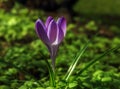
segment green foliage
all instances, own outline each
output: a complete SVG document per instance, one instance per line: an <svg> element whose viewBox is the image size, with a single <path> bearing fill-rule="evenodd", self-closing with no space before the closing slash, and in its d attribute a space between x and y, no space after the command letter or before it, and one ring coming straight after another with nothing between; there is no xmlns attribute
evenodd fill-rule
<svg viewBox="0 0 120 89"><path fill-rule="evenodd" d="M119 0L89 0L91 1L85 0L78 0L78 1L74 6L74 11L75 11L80 14L80 13L84 14L88 14L92 16L93 14L102 15L111 15L109 16L114 15L118 15L119 16L120 14L119 10L120 8L120 4Z"/></svg>
<svg viewBox="0 0 120 89"><path fill-rule="evenodd" d="M104 89L119 89L120 87L120 65L119 67L120 62L119 57L120 59L120 49L111 53L97 61L93 66L89 67L80 74L79 72L83 70L90 60L91 62L93 58L94 59L97 59L106 49L110 49L120 45L120 38L119 33L120 33L119 29L120 29L118 26L114 25L109 26L104 32L95 37L94 36L96 32L97 33L103 31L103 29L99 29L99 25L94 20L88 21L84 24L68 23L67 30L67 34L65 38L65 39L61 45L57 56L56 63L56 74L59 76L56 76L56 80L54 81L56 84L56 88L50 86L49 75L45 60L50 58L49 57L48 51L47 49L41 41L37 37L34 28L34 24L37 18L39 17L45 20L46 18L43 11L31 10L29 10L17 4L16 5L10 12L7 12L0 10L0 89L66 89ZM75 56L79 51L92 36L94 39L88 47L85 53L81 56L81 60L77 64L75 69L71 76L70 76L68 81L64 81L63 78L69 67L75 57ZM105 32L109 33L109 32L113 34L109 36L105 33ZM80 23L79 19L78 21L77 19L78 23Z"/></svg>
<svg viewBox="0 0 120 89"><path fill-rule="evenodd" d="M91 21L85 25L85 28L88 29L95 31L98 29L98 28L95 23L94 21Z"/></svg>
<svg viewBox="0 0 120 89"><path fill-rule="evenodd" d="M9 13L2 11L0 11L0 23L1 21L0 28L1 26L0 31L0 37L4 37L2 38L8 41L22 40L23 38L29 41L30 40L34 39L35 38L31 38L29 37L35 36L34 28L34 24L33 21L34 21L39 17L37 17L38 15L41 16L43 15L43 12L41 11L39 11L39 13L35 11L34 12L32 11L29 12L28 9L24 8L23 9L19 9L17 5L16 4L15 8L12 9L11 12L7 12ZM19 32L19 36L18 34Z"/></svg>

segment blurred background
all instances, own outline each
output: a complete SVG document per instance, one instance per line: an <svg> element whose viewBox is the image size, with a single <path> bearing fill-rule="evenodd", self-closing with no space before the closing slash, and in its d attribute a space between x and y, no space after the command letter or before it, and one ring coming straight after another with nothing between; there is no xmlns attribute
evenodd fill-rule
<svg viewBox="0 0 120 89"><path fill-rule="evenodd" d="M61 77L64 75L74 58L76 53L80 50L80 48L84 46L87 41L93 38L91 43L86 51L83 56L75 71L79 72L78 71L85 66L87 62L97 57L106 50L120 45L120 0L0 0L0 89L27 89L26 86L30 86L33 89L39 86L38 82L34 87L33 80L36 79L45 83L47 87L48 71L46 65L44 61L45 59L49 59L49 54L44 44L40 41L35 32L35 21L39 18L44 21L45 21L48 16L52 16L56 19L59 17L64 16L67 20L67 33L65 38L60 47L57 58L56 63L58 75ZM83 75L83 77L77 77L79 81L77 79L77 85L69 89L101 89L101 87L107 89L120 89L120 48L118 50L105 57L87 70ZM75 78L76 78L74 74L70 82ZM14 66L15 66L21 69L16 69ZM95 37L94 36L95 34L99 34ZM23 72L26 70L27 74ZM30 77L33 76L33 78Z"/></svg>

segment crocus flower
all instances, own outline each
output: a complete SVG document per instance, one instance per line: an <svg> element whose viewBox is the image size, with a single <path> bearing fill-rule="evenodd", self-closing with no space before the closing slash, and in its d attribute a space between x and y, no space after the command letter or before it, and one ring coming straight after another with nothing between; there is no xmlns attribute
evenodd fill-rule
<svg viewBox="0 0 120 89"><path fill-rule="evenodd" d="M37 20L35 26L37 34L39 37L47 47L50 53L50 56L52 60L52 66L54 70L55 67L55 62L56 56L59 46L61 42L65 36L66 32L66 19L63 17L58 18L58 20L56 21L50 16L49 16L46 21L45 24L39 19Z"/></svg>

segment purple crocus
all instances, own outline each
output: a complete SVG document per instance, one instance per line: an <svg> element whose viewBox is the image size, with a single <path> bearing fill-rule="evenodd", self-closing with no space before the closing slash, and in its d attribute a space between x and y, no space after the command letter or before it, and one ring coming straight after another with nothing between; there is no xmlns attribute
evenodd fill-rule
<svg viewBox="0 0 120 89"><path fill-rule="evenodd" d="M46 21L45 24L39 19L37 20L35 26L37 34L39 37L47 47L50 53L50 56L52 60L52 66L54 70L55 67L55 61L57 52L59 45L65 36L66 32L66 19L63 17L58 18L58 20L56 21L50 16L49 16Z"/></svg>

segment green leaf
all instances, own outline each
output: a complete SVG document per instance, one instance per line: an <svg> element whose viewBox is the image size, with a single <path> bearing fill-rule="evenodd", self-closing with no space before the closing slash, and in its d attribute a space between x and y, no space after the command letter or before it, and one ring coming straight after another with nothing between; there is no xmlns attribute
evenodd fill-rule
<svg viewBox="0 0 120 89"><path fill-rule="evenodd" d="M79 51L76 57L70 66L65 76L65 80L67 81L73 72L75 68L81 57L85 51L88 46L88 45L90 42L89 40L84 47Z"/></svg>
<svg viewBox="0 0 120 89"><path fill-rule="evenodd" d="M83 48L79 51L76 57L70 66L64 78L66 81L67 81L73 72L77 64L80 60L81 57L87 48L89 44L92 40L94 38L98 35L98 32L95 36L94 34L94 37L85 44Z"/></svg>
<svg viewBox="0 0 120 89"><path fill-rule="evenodd" d="M115 51L120 48L120 46L113 48L107 50L102 54L98 57L90 61L83 69L78 72L78 75L80 75L87 69L91 66L96 62L101 59L105 56L109 54L114 51Z"/></svg>
<svg viewBox="0 0 120 89"><path fill-rule="evenodd" d="M108 82L112 81L112 78L110 77L105 77L100 80L103 82Z"/></svg>
<svg viewBox="0 0 120 89"><path fill-rule="evenodd" d="M44 61L48 64L47 65L49 72L50 78L50 82L52 87L55 87L55 72L49 63L48 60L46 60Z"/></svg>
<svg viewBox="0 0 120 89"><path fill-rule="evenodd" d="M45 89L56 89L53 87L48 87Z"/></svg>
<svg viewBox="0 0 120 89"><path fill-rule="evenodd" d="M0 89L10 89L9 86L3 85L1 87L0 85Z"/></svg>
<svg viewBox="0 0 120 89"><path fill-rule="evenodd" d="M72 82L74 83L69 83L69 88L73 88L77 86L77 82Z"/></svg>

